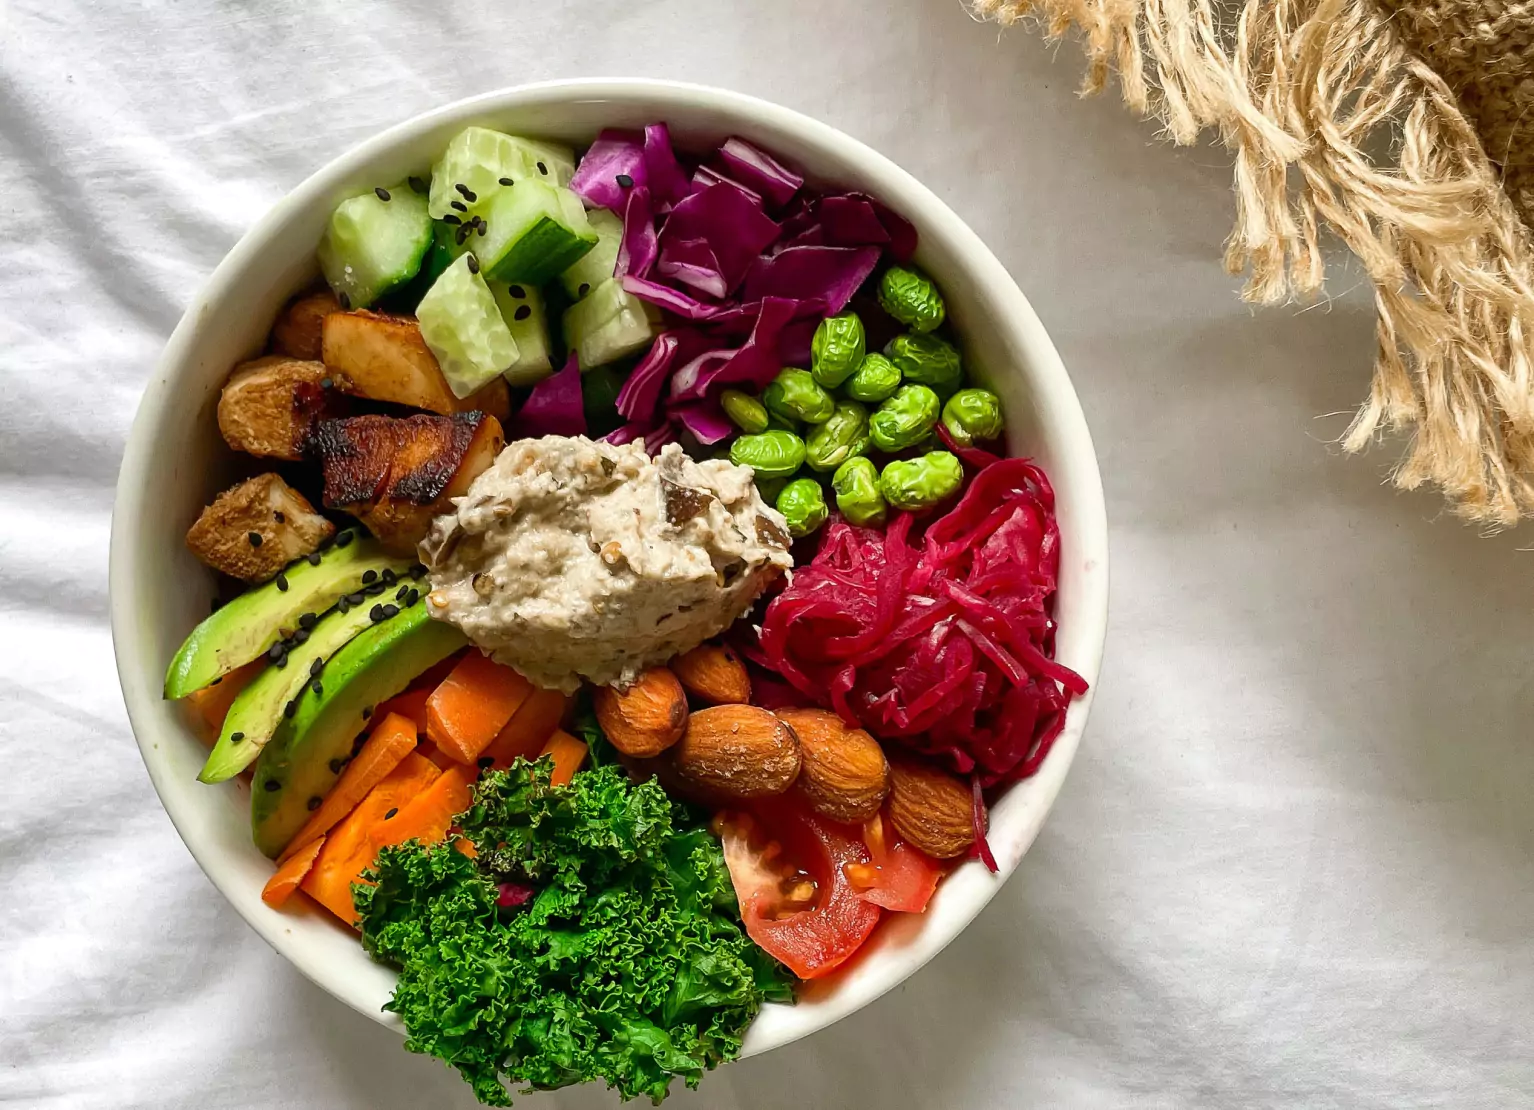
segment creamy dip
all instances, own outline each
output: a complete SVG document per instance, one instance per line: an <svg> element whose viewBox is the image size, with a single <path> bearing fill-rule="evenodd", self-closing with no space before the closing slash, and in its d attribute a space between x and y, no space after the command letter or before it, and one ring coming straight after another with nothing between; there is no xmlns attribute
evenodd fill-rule
<svg viewBox="0 0 1534 1110"><path fill-rule="evenodd" d="M574 692L583 678L599 685L627 685L646 667L659 664L719 633L745 613L770 581L792 565L785 521L756 491L752 470L721 460L694 462L674 443L652 460L639 444L614 445L589 439L553 436L510 443L448 513L436 519L419 552L430 573L429 613L458 626L475 643L540 686Z"/></svg>

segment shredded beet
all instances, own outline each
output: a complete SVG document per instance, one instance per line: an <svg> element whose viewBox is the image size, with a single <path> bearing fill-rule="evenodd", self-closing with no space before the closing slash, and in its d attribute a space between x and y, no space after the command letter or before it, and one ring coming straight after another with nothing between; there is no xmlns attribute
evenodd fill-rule
<svg viewBox="0 0 1534 1110"><path fill-rule="evenodd" d="M978 451L973 461L983 463L959 503L913 538L916 520L898 513L885 530L855 527L838 518L828 525L817 555L766 608L757 656L811 702L834 709L850 723L944 763L985 789L1034 774L1060 732L1070 697L1086 692L1086 681L1052 658L1055 625L1050 613L1061 553L1052 490L1043 472L1028 459L998 459Z"/></svg>

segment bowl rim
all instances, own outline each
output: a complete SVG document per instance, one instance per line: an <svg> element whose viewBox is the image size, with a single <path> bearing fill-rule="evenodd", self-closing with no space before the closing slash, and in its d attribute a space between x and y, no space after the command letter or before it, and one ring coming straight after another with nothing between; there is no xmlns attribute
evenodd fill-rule
<svg viewBox="0 0 1534 1110"><path fill-rule="evenodd" d="M969 880L966 911L917 929L894 973L879 981L851 980L817 1007L819 1021L764 1037L748 1037L742 1056L755 1055L808 1036L869 1004L920 970L976 918L1021 861L1050 811L1072 762L1096 693L1107 627L1109 576L1106 507L1097 459L1080 401L1059 354L1021 289L979 236L930 189L889 158L830 124L756 96L707 85L652 78L595 77L562 79L509 86L453 101L400 121L340 153L287 193L245 232L198 289L174 329L146 385L129 432L114 496L108 570L110 619L116 667L134 737L161 804L203 872L259 936L321 989L378 1023L401 1029L399 1019L345 988L343 973L285 944L286 921L279 914L248 916L230 890L234 882L210 846L184 834L190 812L169 788L169 769L152 751L160 738L150 726L150 701L130 677L145 665L125 649L134 614L130 590L139 573L138 516L148 488L154 429L160 424L179 371L195 348L204 312L234 292L234 278L266 248L275 231L294 214L320 202L371 162L436 127L543 102L588 99L654 102L660 116L670 107L706 108L783 131L816 148L831 148L891 190L921 203L924 219L941 225L943 234L963 255L965 264L1006 307L1006 323L1027 349L1034 381L1042 383L1040 421L1051 425L1059 441L1055 469L1070 469L1076 550L1094 570L1071 617L1073 637L1083 649L1072 664L1091 686L1087 694L1071 703L1064 728L1039 772L1027 781L1031 801L1008 842L992 842L1001 871Z"/></svg>

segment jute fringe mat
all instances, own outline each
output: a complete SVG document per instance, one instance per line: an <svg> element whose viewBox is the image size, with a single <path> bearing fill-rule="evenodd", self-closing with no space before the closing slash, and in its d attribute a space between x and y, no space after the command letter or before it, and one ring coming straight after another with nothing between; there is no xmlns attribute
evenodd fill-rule
<svg viewBox="0 0 1534 1110"><path fill-rule="evenodd" d="M1175 143L1188 144L1212 127L1235 155L1236 224L1224 258L1230 273L1247 273L1246 299L1262 304L1317 297L1324 281L1319 235L1328 230L1357 255L1372 281L1376 300L1378 349L1371 391L1341 442L1352 453L1388 432L1407 433L1411 444L1393 474L1397 487L1437 483L1461 515L1486 527L1508 526L1534 511L1534 210L1534 0L1246 0L1245 5L1218 0L970 0L977 15L1008 25L1032 16L1052 38L1078 31L1090 60L1084 89L1095 93L1115 70L1127 104L1159 120Z"/></svg>

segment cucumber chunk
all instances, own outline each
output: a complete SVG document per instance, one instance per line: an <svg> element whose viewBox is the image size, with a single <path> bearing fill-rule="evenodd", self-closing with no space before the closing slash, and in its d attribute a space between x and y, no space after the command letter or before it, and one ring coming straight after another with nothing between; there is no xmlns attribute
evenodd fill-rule
<svg viewBox="0 0 1534 1110"><path fill-rule="evenodd" d="M553 363L545 305L539 289L530 286L493 282L490 287L502 316L517 346L519 354L517 360L503 372L509 384L522 386L534 384L553 373Z"/></svg>
<svg viewBox="0 0 1534 1110"><path fill-rule="evenodd" d="M526 285L541 285L553 279L592 249L598 240L580 200L571 191L530 178L508 188L499 189L480 210L489 227L485 236L477 236L475 249L487 274L495 280Z"/></svg>
<svg viewBox="0 0 1534 1110"><path fill-rule="evenodd" d="M613 276L623 236L623 221L618 215L607 209L598 208L588 212L588 220L598 237L597 244L584 256L560 275L561 284L573 300L579 300Z"/></svg>
<svg viewBox="0 0 1534 1110"><path fill-rule="evenodd" d="M575 350L582 370L604 365L634 353L649 345L660 331L659 313L654 307L627 292L618 278L610 278L565 312L563 320L564 335L569 348Z"/></svg>
<svg viewBox="0 0 1534 1110"><path fill-rule="evenodd" d="M519 350L483 277L471 264L472 255L466 254L454 261L440 276L420 302L416 313L422 337L434 354L454 395L460 399L474 393L518 360Z"/></svg>
<svg viewBox="0 0 1534 1110"><path fill-rule="evenodd" d="M432 241L414 278L380 298L379 307L385 311L401 315L414 315L422 299L436 281L452 262L470 249L467 243L460 247L456 245L457 228L442 221L432 221Z"/></svg>
<svg viewBox="0 0 1534 1110"><path fill-rule="evenodd" d="M529 176L535 176L561 187L567 187L575 174L576 162L574 150L566 145L513 136L513 142L523 149L530 171Z"/></svg>
<svg viewBox="0 0 1534 1110"><path fill-rule="evenodd" d="M414 278L432 242L433 231L426 200L403 182L344 201L335 209L317 252L322 272L344 307L366 308L387 292Z"/></svg>
<svg viewBox="0 0 1534 1110"><path fill-rule="evenodd" d="M510 135L480 127L469 127L453 138L433 171L429 197L429 211L432 218L439 219L451 213L461 215L486 203L492 195L501 190L500 179L519 181L536 174L525 146ZM468 191L468 196L459 188L460 184Z"/></svg>

